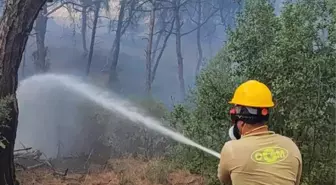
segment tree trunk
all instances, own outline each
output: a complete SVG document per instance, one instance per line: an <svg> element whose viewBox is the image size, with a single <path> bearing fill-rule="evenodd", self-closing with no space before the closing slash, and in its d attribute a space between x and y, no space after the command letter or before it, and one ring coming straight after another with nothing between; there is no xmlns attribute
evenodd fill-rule
<svg viewBox="0 0 336 185"><path fill-rule="evenodd" d="M81 27L82 42L83 52L83 56L86 57L88 53L87 45L86 40L87 23L87 9L86 5L83 5L83 8L81 14L81 22L82 20Z"/></svg>
<svg viewBox="0 0 336 185"><path fill-rule="evenodd" d="M213 53L212 40L213 39L211 36L209 39L208 37L209 50L210 56L208 57L212 58L213 57Z"/></svg>
<svg viewBox="0 0 336 185"><path fill-rule="evenodd" d="M129 14L130 14L128 20L125 24L121 24L121 30L120 37L114 39L113 44L111 48L108 56L106 60L106 62L102 70L101 71L103 72L110 71L110 70L112 66L111 66L113 62L113 58L114 52L117 46L118 43L120 48L120 41L122 36L123 36L127 29L130 24L131 17L133 17L132 13L132 9ZM118 61L117 62L115 68L114 66L115 71L117 70L116 69ZM108 68L108 70L105 69ZM134 6L133 4L132 6ZM116 74L118 73L114 73ZM119 56L119 53L118 54Z"/></svg>
<svg viewBox="0 0 336 185"><path fill-rule="evenodd" d="M34 56L35 62L35 69L36 73L42 73L47 71L49 66L49 65L46 61L47 52L47 48L45 46L45 39L47 24L48 17L47 16L47 5L45 4L42 9L39 13L36 19L35 27L36 37L37 52L35 58Z"/></svg>
<svg viewBox="0 0 336 185"><path fill-rule="evenodd" d="M218 1L219 5L219 9L220 13L219 16L220 14L221 23L224 24L225 24L225 20L224 9L224 1L220 1L222 0Z"/></svg>
<svg viewBox="0 0 336 185"><path fill-rule="evenodd" d="M120 46L120 42L121 40L123 23L125 10L126 2L125 0L121 0L120 5L120 9L118 17L118 21L116 33L115 38L115 46L112 52L111 62L111 66L110 71L108 83L110 86L115 82L117 81L117 65L119 58Z"/></svg>
<svg viewBox="0 0 336 185"><path fill-rule="evenodd" d="M99 1L95 2L95 6L94 17L93 25L91 39L90 47L88 61L86 71L86 76L88 76L90 72L90 68L91 66L93 53L95 40L96 31L98 18L99 16L99 12L101 3L102 2Z"/></svg>
<svg viewBox="0 0 336 185"><path fill-rule="evenodd" d="M160 32L159 32L154 44L154 46L152 50L152 54L151 58L153 62L156 58L156 55L158 48L159 45L163 35L164 35L165 31L164 29L166 28L161 28Z"/></svg>
<svg viewBox="0 0 336 185"><path fill-rule="evenodd" d="M154 48L152 54L152 60L155 60L157 51L158 49L158 47L163 35L164 35L166 26L167 26L167 24L165 20L167 19L167 11L169 10L165 9L160 13L160 18L158 20L158 25L160 25L160 32L157 34L159 34L156 39L154 46Z"/></svg>
<svg viewBox="0 0 336 185"><path fill-rule="evenodd" d="M201 42L201 28L200 23L201 25L202 11L202 7L201 0L198 0L197 5L197 10L198 14L197 23L198 28L197 29L197 40L198 56L198 61L196 67L196 71L195 76L197 76L199 72L202 62L203 58L203 54Z"/></svg>
<svg viewBox="0 0 336 185"><path fill-rule="evenodd" d="M47 0L7 0L3 15L0 24L0 63L1 61L0 70L1 71L0 78L0 98L4 98L9 95L13 95L13 101L10 102L8 107L10 112L9 113L10 119L6 120L2 120L2 125L0 128L0 134L1 140L5 147L0 146L0 185L10 185L19 184L16 180L13 152L15 143L18 119L18 108L16 96L16 91L18 83L18 70L27 41L29 35L33 27L34 20L35 20L39 11Z"/></svg>
<svg viewBox="0 0 336 185"><path fill-rule="evenodd" d="M153 47L152 49L153 41L154 30L155 18L155 0L153 0L152 5L152 9L150 15L149 32L148 44L146 54L146 91L149 95L151 92L151 87L152 65L152 53Z"/></svg>
<svg viewBox="0 0 336 185"><path fill-rule="evenodd" d="M102 69L101 68L101 72L109 72L110 68L111 68L110 63L112 57L113 57L112 55L116 47L116 40L117 42L116 37L113 41L112 47L111 48L109 52L107 57L106 58L106 62Z"/></svg>
<svg viewBox="0 0 336 185"><path fill-rule="evenodd" d="M24 78L25 78L25 69L26 65L25 67L26 63L26 50L25 48L23 55L22 63L21 70L21 77Z"/></svg>
<svg viewBox="0 0 336 185"><path fill-rule="evenodd" d="M185 86L184 82L183 65L183 60L181 48L181 30L180 11L180 0L175 0L175 6L174 10L175 20L176 38L176 50L178 66L178 75L180 86L180 94L183 100L185 97Z"/></svg>
<svg viewBox="0 0 336 185"><path fill-rule="evenodd" d="M164 41L158 56L155 60L155 64L152 72L152 80L151 78L152 84L155 78L156 72L162 56L165 49L167 45L167 42L172 33L174 25L174 19L171 24L170 30L169 31L165 37ZM154 61L154 56L153 59Z"/></svg>

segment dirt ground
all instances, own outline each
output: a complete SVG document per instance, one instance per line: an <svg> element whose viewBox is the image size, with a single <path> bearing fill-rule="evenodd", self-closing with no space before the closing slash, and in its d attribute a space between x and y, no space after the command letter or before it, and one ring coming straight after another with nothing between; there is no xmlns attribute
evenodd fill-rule
<svg viewBox="0 0 336 185"><path fill-rule="evenodd" d="M147 161L139 159L129 158L117 159L107 161L105 165L99 164L91 164L84 170L80 170L68 169L67 175L63 176L66 170L60 166L56 171L48 167L43 167L27 170L22 170L17 172L18 179L22 185L204 185L204 179L199 176L191 174L187 171L183 170L175 169L163 164L160 160L153 160ZM68 160L65 164L71 164Z"/></svg>

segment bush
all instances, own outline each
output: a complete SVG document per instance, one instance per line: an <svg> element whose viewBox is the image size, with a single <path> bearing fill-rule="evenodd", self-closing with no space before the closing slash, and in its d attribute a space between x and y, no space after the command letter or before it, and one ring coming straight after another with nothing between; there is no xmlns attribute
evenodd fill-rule
<svg viewBox="0 0 336 185"><path fill-rule="evenodd" d="M229 106L227 103L230 99L236 83L239 83L244 79L239 77L235 78L230 77L230 69L231 67L229 63L222 62L227 56L226 50L222 50L211 62L205 71L202 71L196 82L197 88L193 90L189 99L190 104L185 106L177 105L171 115L171 123L173 127L181 132L186 136L190 138L204 146L208 147L217 151L220 151L224 142L228 139L227 131L230 125L228 116ZM218 159L195 148L187 147L184 145L177 145L172 149L173 151L172 159L176 162L182 164L193 173L200 173L208 178L209 184L216 183Z"/></svg>
<svg viewBox="0 0 336 185"><path fill-rule="evenodd" d="M81 120L83 131L80 136L86 136L87 143L89 148L96 147L103 144L102 149L106 147L110 148L110 157L119 157L127 155L142 156L148 159L159 155L163 155L168 144L167 139L160 134L147 128L140 123L135 123L122 116L106 110L98 105L93 104L90 102L84 101L79 105L81 116ZM132 101L141 113L155 117L160 120L166 116L167 112L163 104L151 99L136 99Z"/></svg>
<svg viewBox="0 0 336 185"><path fill-rule="evenodd" d="M242 13L238 16L236 29L229 32L229 39L225 46L210 63L208 67L201 73L197 81L197 87L191 94L189 105L177 105L171 115L172 125L189 137L203 145L219 151L227 138L229 100L232 96L235 88L243 81L249 79L255 79L264 82L271 88L276 104L269 123L271 129L279 133L295 139L299 146L303 157L303 184L332 184L335 180L335 133L329 133L335 126L335 92L336 76L335 65L336 57L335 20L335 1L318 1L300 0L295 3L287 3L279 17L274 16L272 5L266 0L247 0ZM209 184L220 184L216 178L218 160L195 149L177 146L175 150L179 152L179 162L183 162L189 169L209 177ZM328 34L320 35L327 32Z"/></svg>
<svg viewBox="0 0 336 185"><path fill-rule="evenodd" d="M151 161L148 167L146 174L148 178L152 183L157 184L164 184L162 185L168 184L168 177L170 173L177 169L178 168L168 161L164 160L154 160L152 161Z"/></svg>

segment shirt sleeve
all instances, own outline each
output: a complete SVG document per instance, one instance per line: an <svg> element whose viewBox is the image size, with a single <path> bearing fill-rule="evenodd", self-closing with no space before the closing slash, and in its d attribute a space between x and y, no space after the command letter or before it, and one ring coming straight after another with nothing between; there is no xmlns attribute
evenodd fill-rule
<svg viewBox="0 0 336 185"><path fill-rule="evenodd" d="M299 185L301 180L302 170L302 162L301 155L298 161L299 163L298 173L297 174L296 181L295 185Z"/></svg>
<svg viewBox="0 0 336 185"><path fill-rule="evenodd" d="M230 172L230 168L232 159L231 150L232 150L230 144L230 143L226 142L221 151L221 155L220 160L218 167L218 172L217 176L221 183L227 184L231 184Z"/></svg>

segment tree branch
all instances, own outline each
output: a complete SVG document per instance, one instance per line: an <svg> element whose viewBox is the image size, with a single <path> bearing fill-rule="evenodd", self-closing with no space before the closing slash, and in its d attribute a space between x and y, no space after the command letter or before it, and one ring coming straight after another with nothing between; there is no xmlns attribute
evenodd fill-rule
<svg viewBox="0 0 336 185"><path fill-rule="evenodd" d="M81 5L71 2L62 2L61 5L58 6L53 9L44 16L48 16L56 11L61 8L65 5L70 4L75 4L82 7Z"/></svg>
<svg viewBox="0 0 336 185"><path fill-rule="evenodd" d="M215 15L218 11L218 9L216 10L215 11L211 13L211 15L207 17L205 21L193 29L187 32L181 34L181 36L184 36L191 33L196 30L200 27L201 27L206 23L207 23L208 20Z"/></svg>

